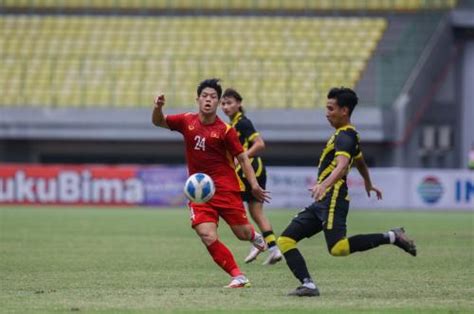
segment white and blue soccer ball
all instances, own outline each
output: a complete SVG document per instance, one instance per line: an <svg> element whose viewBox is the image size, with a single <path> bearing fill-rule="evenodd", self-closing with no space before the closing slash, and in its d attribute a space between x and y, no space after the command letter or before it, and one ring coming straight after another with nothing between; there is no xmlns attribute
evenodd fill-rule
<svg viewBox="0 0 474 314"><path fill-rule="evenodd" d="M204 203L210 200L214 196L215 192L215 186L213 181L211 177L206 174L202 173L195 173L188 178L184 186L184 192L186 196L191 202L198 203Z"/></svg>

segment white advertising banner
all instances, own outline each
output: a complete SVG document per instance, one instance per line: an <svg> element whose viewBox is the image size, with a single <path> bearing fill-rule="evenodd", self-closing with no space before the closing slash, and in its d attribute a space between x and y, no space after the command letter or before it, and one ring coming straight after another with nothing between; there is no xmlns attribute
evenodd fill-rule
<svg viewBox="0 0 474 314"><path fill-rule="evenodd" d="M272 208L283 208L287 209L296 208L302 208L312 203L312 199L309 191L308 190L315 182L317 174L317 169L313 167L267 167L267 184L266 189L271 192L271 196L272 198L269 204L264 206Z"/></svg>
<svg viewBox="0 0 474 314"><path fill-rule="evenodd" d="M267 206L273 208L302 208L309 205L313 202L309 189L316 182L317 170L315 167L267 167L267 189L271 192L272 198L271 202ZM384 193L383 200L377 200L374 193L369 198L366 193L365 188L364 181L357 171L352 171L348 178L348 183L351 202L351 208L390 208L399 209L406 206L406 202L404 190L406 185L403 171L396 168L379 168L371 170L371 176L372 180Z"/></svg>
<svg viewBox="0 0 474 314"><path fill-rule="evenodd" d="M408 197L408 206L414 208L428 208L451 209L465 209L474 210L474 172L467 170L463 171L457 170L446 170L435 169L431 170L422 170L406 171L409 178Z"/></svg>
<svg viewBox="0 0 474 314"><path fill-rule="evenodd" d="M397 168L374 168L370 170L371 179L373 184L382 191L382 200L378 200L374 192L372 192L370 198L367 195L363 179L355 168L350 173L347 180L351 204L351 208L372 209L382 208L387 209L402 209L407 207L405 194L407 184L404 170Z"/></svg>
<svg viewBox="0 0 474 314"><path fill-rule="evenodd" d="M383 200L377 200L373 193L369 199L366 193L363 179L354 168L348 176L349 193L351 200L351 208L369 209L461 209L474 210L474 172L467 170L445 170L435 169L431 170L390 168L372 168L370 171L373 184L383 191ZM316 167L267 167L267 188L272 194L272 200L266 207L273 208L302 208L312 203L308 189L316 182Z"/></svg>

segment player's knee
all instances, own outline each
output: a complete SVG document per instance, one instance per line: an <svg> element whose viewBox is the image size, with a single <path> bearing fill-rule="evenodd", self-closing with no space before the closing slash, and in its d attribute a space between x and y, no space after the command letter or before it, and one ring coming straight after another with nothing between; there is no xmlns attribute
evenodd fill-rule
<svg viewBox="0 0 474 314"><path fill-rule="evenodd" d="M350 249L349 242L347 238L345 238L340 240L335 244L334 244L330 250L330 254L333 256L346 256L350 254Z"/></svg>
<svg viewBox="0 0 474 314"><path fill-rule="evenodd" d="M209 233L205 232L203 233L199 233L199 236L202 242L207 246L211 245L213 243L217 240L217 234L210 232Z"/></svg>
<svg viewBox="0 0 474 314"><path fill-rule="evenodd" d="M277 244L279 248L282 253L285 253L290 250L296 248L296 240L293 239L289 237L283 236L279 236L277 240Z"/></svg>

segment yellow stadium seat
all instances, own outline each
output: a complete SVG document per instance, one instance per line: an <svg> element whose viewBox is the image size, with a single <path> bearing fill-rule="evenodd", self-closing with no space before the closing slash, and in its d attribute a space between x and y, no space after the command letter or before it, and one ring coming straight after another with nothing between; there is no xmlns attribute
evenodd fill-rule
<svg viewBox="0 0 474 314"><path fill-rule="evenodd" d="M92 9L96 8L125 9L129 8L142 9L197 9L201 10L218 9L224 10L229 9L252 10L360 10L408 10L431 9L444 9L456 6L457 0L344 0L232 0L120 0L3 0L3 6L8 7L31 8L88 8Z"/></svg>
<svg viewBox="0 0 474 314"><path fill-rule="evenodd" d="M0 105L18 105L35 95L37 101L28 105L73 106L149 106L149 100L158 88L168 95L172 106L194 105L196 83L207 77L221 77L224 85L243 86L241 92L249 105L260 107L283 107L296 106L309 108L315 105L317 96L325 94L325 89L331 79L353 87L386 27L386 20L379 18L305 18L297 19L281 17L165 17L153 18L74 16L4 16L1 20L0 37L2 41L0 83L22 96L17 98L8 96L0 100ZM32 87L21 91L21 84L10 83L13 71L20 81L26 67L29 77L25 82ZM220 6L215 1L207 5ZM190 5L185 0L180 5ZM289 95L298 95L295 100Z"/></svg>

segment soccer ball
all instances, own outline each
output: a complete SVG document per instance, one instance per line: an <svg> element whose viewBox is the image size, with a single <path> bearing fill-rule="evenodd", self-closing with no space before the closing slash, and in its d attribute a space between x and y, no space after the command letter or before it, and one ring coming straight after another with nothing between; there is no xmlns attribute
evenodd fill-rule
<svg viewBox="0 0 474 314"><path fill-rule="evenodd" d="M191 202L198 203L204 203L210 200L213 196L215 192L215 186L213 181L211 177L206 174L202 173L195 173L188 178L184 186L184 192L186 196Z"/></svg>

